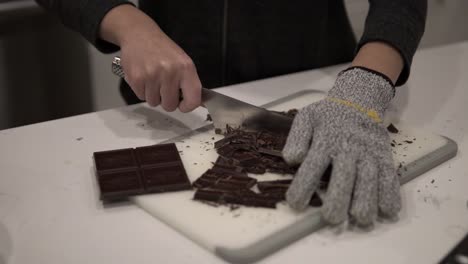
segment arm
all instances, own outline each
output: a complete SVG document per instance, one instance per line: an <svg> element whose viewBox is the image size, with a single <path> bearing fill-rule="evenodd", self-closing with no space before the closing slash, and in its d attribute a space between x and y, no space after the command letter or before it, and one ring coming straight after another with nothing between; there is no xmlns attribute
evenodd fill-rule
<svg viewBox="0 0 468 264"><path fill-rule="evenodd" d="M388 76L397 86L405 83L409 76L412 59L421 38L424 32L427 9L427 0L369 0L370 4L369 12L366 21L363 35L358 45L358 53L352 64L356 66L363 66L380 72ZM397 54L401 57L402 66L399 70L400 64Z"/></svg>
<svg viewBox="0 0 468 264"><path fill-rule="evenodd" d="M383 42L370 42L361 47L361 48L352 62L352 66L359 66L374 70L383 74L389 78L394 85L403 69L404 65L403 58L397 50L391 46Z"/></svg>
<svg viewBox="0 0 468 264"><path fill-rule="evenodd" d="M38 3L53 13L57 14L63 23L70 28L79 32L102 52L114 52L121 48L122 65L125 75L125 79L139 99L145 100L152 106L160 105L167 111L173 111L178 108L183 112L191 111L201 104L201 84L194 64L190 57L160 29L156 23L144 13L125 0L37 0ZM183 100L179 101L179 92L183 93Z"/></svg>
<svg viewBox="0 0 468 264"><path fill-rule="evenodd" d="M73 30L78 32L97 48L102 52L107 53L118 51L118 47L107 42L99 38L99 25L106 14L112 9L120 5L126 4L131 5L131 3L125 0L94 0L90 1L82 0L36 0L37 3L51 13L57 15L60 20L64 25Z"/></svg>

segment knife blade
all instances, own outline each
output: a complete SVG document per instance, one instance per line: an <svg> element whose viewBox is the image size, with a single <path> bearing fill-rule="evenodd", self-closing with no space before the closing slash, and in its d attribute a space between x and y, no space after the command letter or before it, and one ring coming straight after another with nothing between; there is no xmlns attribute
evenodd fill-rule
<svg viewBox="0 0 468 264"><path fill-rule="evenodd" d="M214 124L214 127L224 133L227 127L238 128L249 131L266 131L284 135L287 135L292 125L293 118L279 113L270 111L222 94L206 88L202 88L202 104L208 111ZM124 73L121 65L121 61L120 57L114 57L112 64L112 72L116 75L124 78Z"/></svg>

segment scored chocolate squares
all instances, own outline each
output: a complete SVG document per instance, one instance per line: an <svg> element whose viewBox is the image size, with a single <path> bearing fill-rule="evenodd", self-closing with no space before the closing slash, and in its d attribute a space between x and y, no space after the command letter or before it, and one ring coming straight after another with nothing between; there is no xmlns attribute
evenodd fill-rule
<svg viewBox="0 0 468 264"><path fill-rule="evenodd" d="M95 163L97 180L99 187L101 200L108 202L119 200L124 200L130 196L143 194L165 192L191 189L191 184L189 180L175 144L165 144L141 147L135 149L131 148L97 152L93 153Z"/></svg>

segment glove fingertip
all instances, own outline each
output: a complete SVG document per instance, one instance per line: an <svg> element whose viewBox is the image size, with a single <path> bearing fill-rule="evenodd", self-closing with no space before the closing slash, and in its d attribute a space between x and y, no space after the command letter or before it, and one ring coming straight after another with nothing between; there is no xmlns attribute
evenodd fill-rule
<svg viewBox="0 0 468 264"><path fill-rule="evenodd" d="M330 206L326 206L326 205L322 207L321 213L324 220L328 223L332 225L337 225L342 223L347 219L347 215L345 212L344 214L341 212L337 210L332 209Z"/></svg>
<svg viewBox="0 0 468 264"><path fill-rule="evenodd" d="M307 199L297 191L291 190L291 187L286 193L285 197L288 204L291 208L297 211L302 211L306 209L308 205L308 201L310 201Z"/></svg>
<svg viewBox="0 0 468 264"><path fill-rule="evenodd" d="M305 158L307 154L307 149L305 148L298 148L297 145L294 145L290 143L286 144L282 151L282 155L284 160L290 165L296 165L302 163L302 162Z"/></svg>
<svg viewBox="0 0 468 264"><path fill-rule="evenodd" d="M393 218L397 217L402 208L400 199L389 202L384 202L380 204L379 208L382 215L387 218Z"/></svg>
<svg viewBox="0 0 468 264"><path fill-rule="evenodd" d="M366 211L355 212L351 211L351 216L358 226L364 226L362 227L370 226L375 222L377 218L377 214L376 212Z"/></svg>

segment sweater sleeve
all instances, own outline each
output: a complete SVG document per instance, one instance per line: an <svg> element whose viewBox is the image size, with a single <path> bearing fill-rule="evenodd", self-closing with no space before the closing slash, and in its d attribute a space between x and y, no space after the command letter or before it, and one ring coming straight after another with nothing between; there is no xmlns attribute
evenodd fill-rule
<svg viewBox="0 0 468 264"><path fill-rule="evenodd" d="M78 32L97 48L100 51L104 53L109 53L117 51L119 47L113 44L99 38L99 32L100 24L105 15L113 8L122 4L133 4L125 0L36 0L37 3L48 11L56 15L65 26L73 30Z"/></svg>
<svg viewBox="0 0 468 264"><path fill-rule="evenodd" d="M402 56L404 63L404 67L396 83L397 86L403 85L409 77L412 60L424 31L427 12L427 0L369 0L370 6L366 21L363 35L358 44L358 49L368 42L377 41L382 41L394 47Z"/></svg>

